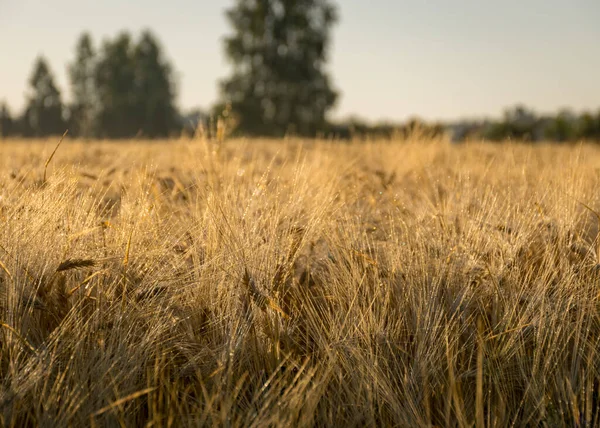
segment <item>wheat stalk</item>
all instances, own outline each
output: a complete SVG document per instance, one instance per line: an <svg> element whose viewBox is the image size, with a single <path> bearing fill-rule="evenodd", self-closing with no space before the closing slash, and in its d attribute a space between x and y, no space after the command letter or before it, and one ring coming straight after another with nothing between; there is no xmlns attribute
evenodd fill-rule
<svg viewBox="0 0 600 428"><path fill-rule="evenodd" d="M55 154L68 132L68 128L62 136L50 156L46 161L44 166L43 183L44 185L47 181L46 178L47 174L47 170L48 166Z"/></svg>

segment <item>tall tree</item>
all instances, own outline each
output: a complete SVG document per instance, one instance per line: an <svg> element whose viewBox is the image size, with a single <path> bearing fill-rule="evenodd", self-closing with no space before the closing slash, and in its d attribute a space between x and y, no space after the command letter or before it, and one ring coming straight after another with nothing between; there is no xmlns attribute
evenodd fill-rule
<svg viewBox="0 0 600 428"><path fill-rule="evenodd" d="M133 59L135 67L135 84L136 122L144 135L152 137L161 137L168 136L177 126L177 111L175 105L175 92L171 67L164 57L159 43L153 34L148 31L144 31L133 52Z"/></svg>
<svg viewBox="0 0 600 428"><path fill-rule="evenodd" d="M10 113L10 111L5 101L0 104L0 137L4 138L9 136L13 134L14 128L14 122Z"/></svg>
<svg viewBox="0 0 600 428"><path fill-rule="evenodd" d="M34 66L34 70L29 81L31 89L28 97L24 120L26 134L33 136L44 136L60 134L65 131L66 125L63 116L63 105L60 92L54 82L54 78L46 60L41 56L37 58Z"/></svg>
<svg viewBox="0 0 600 428"><path fill-rule="evenodd" d="M76 54L74 62L68 66L68 71L70 79L73 99L70 108L70 122L71 134L88 138L93 136L96 101L95 84L94 80L95 60L95 53L91 36L87 33L83 33L78 40L76 47Z"/></svg>
<svg viewBox="0 0 600 428"><path fill-rule="evenodd" d="M135 84L135 68L132 56L133 48L130 35L122 32L115 40L108 40L104 42L102 49L95 68L94 79L98 103L97 123L101 137L118 138L130 137L136 134L138 130L138 123L136 123L136 102L132 92Z"/></svg>
<svg viewBox="0 0 600 428"><path fill-rule="evenodd" d="M221 84L224 102L229 104L238 124L237 129L240 133L280 136L288 132L293 132L302 135L314 135L325 126L326 114L336 100L337 94L331 87L329 78L324 69L330 40L330 29L337 19L336 10L329 0L236 0L236 4L226 13L235 33L225 40L226 53L234 66L233 75Z"/></svg>
<svg viewBox="0 0 600 428"><path fill-rule="evenodd" d="M133 43L129 33L122 33L114 40L105 41L95 67L94 80L98 104L97 123L102 135L111 138L125 138L141 134L149 137L166 136L178 124L174 102L175 93L171 75L171 67L163 56L159 43L151 33L146 31L142 35L138 43Z"/></svg>

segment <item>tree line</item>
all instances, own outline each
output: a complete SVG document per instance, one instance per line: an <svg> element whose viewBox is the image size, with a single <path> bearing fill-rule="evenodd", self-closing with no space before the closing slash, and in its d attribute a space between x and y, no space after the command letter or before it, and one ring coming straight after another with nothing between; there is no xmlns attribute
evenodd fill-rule
<svg viewBox="0 0 600 428"><path fill-rule="evenodd" d="M240 135L279 137L290 133L305 136L314 136L327 130L326 112L334 105L338 95L324 70L330 42L330 29L337 19L337 9L327 0L238 0L225 14L233 30L225 42L225 53L234 67L231 76L220 82L221 99L211 110L213 119L225 112L230 132ZM68 127L71 135L86 138L129 138L137 135L145 137L163 137L180 132L187 122L175 105L176 87L173 77L173 67L167 60L157 39L150 31L144 31L137 40L125 32L104 42L98 49L89 34L82 34L76 44L75 57L67 69L72 97L65 103L45 57L37 58L30 78L25 110L14 119L5 103L0 106L0 132L5 136L41 137L61 133Z"/></svg>
<svg viewBox="0 0 600 428"><path fill-rule="evenodd" d="M235 135L281 137L285 135L312 136L333 136L338 138L387 137L411 134L416 128L431 135L449 132L456 141L472 138L495 140L513 139L534 141L544 139L567 141L582 139L600 140L600 112L575 114L565 110L553 116L540 116L521 105L507 111L503 119L490 121L447 123L427 123L415 120L402 124L386 124L372 125L358 119L350 119L337 124L327 121L327 114L340 97L325 69L331 40L330 33L338 18L337 8L328 0L238 0L225 12L233 32L224 41L224 51L233 68L231 75L219 82L220 99L207 115L198 111L184 115L177 108L173 66L169 63L156 36L145 30L137 39L125 31L97 46L88 33L82 34L76 42L74 58L67 68L71 95L69 102L65 102L47 60L43 56L36 59L28 84L25 110L14 118L5 103L0 104L0 136L43 137L62 133L68 128L72 136L84 138L130 138L135 136L154 138L177 135L187 128L192 132L199 123L211 131L216 123L224 123L228 132Z"/></svg>
<svg viewBox="0 0 600 428"><path fill-rule="evenodd" d="M564 109L554 114L539 114L523 105L517 105L506 110L502 118L497 120L465 121L454 123L449 128L455 141L462 141L470 139L482 139L492 141L500 141L511 140L536 142L543 141L571 142L584 140L600 142L600 108L596 112L588 111L576 113L568 109Z"/></svg>
<svg viewBox="0 0 600 428"><path fill-rule="evenodd" d="M165 58L158 40L150 31L144 31L136 41L125 31L113 39L105 40L101 48L97 50L90 35L84 32L77 41L74 60L67 67L72 96L70 102L65 103L48 62L43 56L37 57L29 80L24 111L16 118L12 117L5 103L0 107L0 128L3 136L18 135L25 137L40 137L61 134L68 128L71 135L84 138L125 138L140 134L150 137L161 137L170 135L178 126L177 110L175 106L175 89L171 66Z"/></svg>

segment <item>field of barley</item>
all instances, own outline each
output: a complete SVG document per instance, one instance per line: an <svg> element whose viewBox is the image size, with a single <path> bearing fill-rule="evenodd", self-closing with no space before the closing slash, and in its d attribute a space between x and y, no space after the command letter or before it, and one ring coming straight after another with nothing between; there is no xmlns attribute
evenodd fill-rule
<svg viewBox="0 0 600 428"><path fill-rule="evenodd" d="M404 141L381 142L285 141L238 140L220 143L199 139L156 142L63 142L53 154L57 141L0 141L0 426L490 426L600 425L600 266L598 240L600 201L600 147L591 145L451 143L416 136Z"/></svg>

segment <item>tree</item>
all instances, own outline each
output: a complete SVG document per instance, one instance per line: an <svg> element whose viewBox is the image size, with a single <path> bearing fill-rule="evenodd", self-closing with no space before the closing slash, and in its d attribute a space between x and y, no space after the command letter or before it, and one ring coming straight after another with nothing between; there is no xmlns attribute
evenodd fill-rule
<svg viewBox="0 0 600 428"><path fill-rule="evenodd" d="M141 134L149 137L166 136L177 126L177 113L174 103L175 92L171 76L171 67L164 58L159 44L152 34L146 31L142 35L138 44L133 44L129 33L122 33L113 41L105 41L95 69L94 80L98 103L97 122L103 136L111 138L126 138Z"/></svg>
<svg viewBox="0 0 600 428"><path fill-rule="evenodd" d="M600 113L598 117L598 121L590 112L584 112L578 119L576 134L577 138L579 139L600 141Z"/></svg>
<svg viewBox="0 0 600 428"><path fill-rule="evenodd" d="M95 63L95 53L91 37L87 32L80 36L76 46L76 56L74 62L68 66L68 72L70 79L73 99L70 109L70 122L71 134L74 135L88 138L93 136L95 115L96 98L94 77Z"/></svg>
<svg viewBox="0 0 600 428"><path fill-rule="evenodd" d="M29 135L38 137L52 135L61 134L66 130L66 125L63 116L63 105L60 92L54 82L54 78L46 61L43 57L38 57L34 66L34 71L29 81L31 88L28 99L24 117L25 127L25 133Z"/></svg>
<svg viewBox="0 0 600 428"><path fill-rule="evenodd" d="M97 123L101 137L120 138L130 137L136 134L138 130L138 125L135 121L135 113L136 103L132 92L135 82L135 69L132 57L132 48L131 38L128 33L122 33L113 41L105 41L94 72L94 84L96 89L98 105Z"/></svg>
<svg viewBox="0 0 600 428"><path fill-rule="evenodd" d="M563 142L570 141L576 136L575 119L574 114L567 110L562 110L554 117L545 131L546 138L554 141Z"/></svg>
<svg viewBox="0 0 600 428"><path fill-rule="evenodd" d="M135 67L135 86L136 122L143 134L152 137L164 137L169 135L178 125L177 111L175 105L175 93L171 67L168 62L164 59L161 48L156 38L148 31L144 31L132 54Z"/></svg>
<svg viewBox="0 0 600 428"><path fill-rule="evenodd" d="M253 135L281 136L288 132L312 136L325 127L327 112L336 101L337 94L331 87L329 78L324 70L330 38L330 29L337 19L335 7L327 0L237 0L235 5L227 11L227 17L234 30L234 34L225 40L226 54L233 64L234 70L232 76L221 83L224 104L229 104L237 120L237 132Z"/></svg>
<svg viewBox="0 0 600 428"><path fill-rule="evenodd" d="M6 102L3 101L0 105L0 137L4 138L9 136L13 134L14 128L14 122L13 120Z"/></svg>
<svg viewBox="0 0 600 428"><path fill-rule="evenodd" d="M528 109L522 105L518 105L505 111L504 118L504 124L508 133L507 137L510 138L520 140L534 140L536 136L535 134L535 130L538 120L534 111Z"/></svg>

